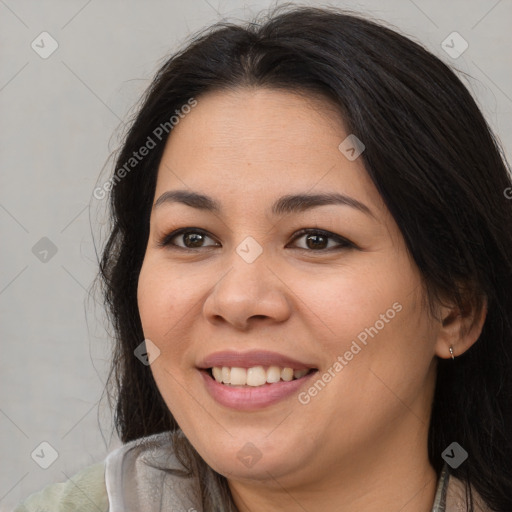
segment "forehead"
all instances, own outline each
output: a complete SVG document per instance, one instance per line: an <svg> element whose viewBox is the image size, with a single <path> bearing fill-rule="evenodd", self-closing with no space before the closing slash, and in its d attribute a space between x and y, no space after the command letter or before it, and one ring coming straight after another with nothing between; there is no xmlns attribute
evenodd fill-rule
<svg viewBox="0 0 512 512"><path fill-rule="evenodd" d="M186 188L221 198L243 197L254 202L261 198L267 204L270 197L286 194L310 192L315 193L335 192L350 195L363 202L380 203L380 198L364 167L362 158L351 161L337 148L347 136L341 116L335 107L322 98L281 90L249 88L235 90L211 92L197 98L197 105L175 125L166 143L158 174L156 197L168 190Z"/></svg>
<svg viewBox="0 0 512 512"><path fill-rule="evenodd" d="M211 155L247 157L261 161L277 156L282 160L285 155L280 151L291 148L314 155L323 151L338 139L344 131L342 119L335 107L320 98L283 90L248 88L240 88L235 90L224 90L211 92L199 97L196 105L173 129L167 143L169 150L175 150L176 146L184 144L195 145ZM262 154L257 150L262 143L268 144L267 151ZM320 139L324 140L319 147Z"/></svg>

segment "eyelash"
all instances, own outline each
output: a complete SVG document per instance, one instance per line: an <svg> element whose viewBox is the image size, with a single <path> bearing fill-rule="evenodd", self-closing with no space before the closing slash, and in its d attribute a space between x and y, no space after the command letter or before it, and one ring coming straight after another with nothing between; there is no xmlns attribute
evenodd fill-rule
<svg viewBox="0 0 512 512"><path fill-rule="evenodd" d="M338 247L314 250L312 249L299 247L297 249L309 252L329 252L352 248L356 248L355 244L340 236L324 230L309 228L305 228L297 232L292 240L293 243L304 235L319 235L336 241L340 244ZM180 235L191 233L200 234L209 238L214 239L207 232L199 228L194 228L188 227L186 228L181 228L163 236L157 243L158 247L188 251L195 251L209 247L217 247L215 246L210 246L194 248L181 247L171 242L172 239Z"/></svg>

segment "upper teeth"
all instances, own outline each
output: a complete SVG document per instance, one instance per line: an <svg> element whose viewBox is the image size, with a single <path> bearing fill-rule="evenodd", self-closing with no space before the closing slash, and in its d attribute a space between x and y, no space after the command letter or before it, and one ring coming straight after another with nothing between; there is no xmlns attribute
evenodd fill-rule
<svg viewBox="0 0 512 512"><path fill-rule="evenodd" d="M282 368L275 366L271 366L266 369L262 366L256 366L251 368L229 367L212 367L213 376L217 382L234 385L262 386L266 383L275 383L281 380L285 381L289 381L300 378L308 373L309 369L294 370L288 367Z"/></svg>

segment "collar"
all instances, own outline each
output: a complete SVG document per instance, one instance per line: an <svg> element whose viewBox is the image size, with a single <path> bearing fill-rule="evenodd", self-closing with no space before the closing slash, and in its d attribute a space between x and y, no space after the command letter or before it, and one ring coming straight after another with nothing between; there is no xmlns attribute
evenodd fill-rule
<svg viewBox="0 0 512 512"><path fill-rule="evenodd" d="M448 486L449 478L450 476L447 467L445 463L442 470L438 481L437 488L432 510L431 512L446 512L446 498Z"/></svg>

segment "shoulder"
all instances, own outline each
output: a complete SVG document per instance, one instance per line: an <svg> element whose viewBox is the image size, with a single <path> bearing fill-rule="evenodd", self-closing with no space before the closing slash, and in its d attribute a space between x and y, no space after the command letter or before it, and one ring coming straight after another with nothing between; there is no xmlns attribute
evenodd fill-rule
<svg viewBox="0 0 512 512"><path fill-rule="evenodd" d="M65 482L51 485L38 492L31 495L13 511L18 512L125 512L132 511L159 512L163 510L193 510L203 512L202 501L202 489L204 485L208 492L217 501L221 500L217 482L212 471L207 469L199 478L197 463L192 458L184 464L175 449L184 436L180 431L159 433L129 442L110 453L103 462L87 467Z"/></svg>
<svg viewBox="0 0 512 512"><path fill-rule="evenodd" d="M105 482L105 462L101 462L85 468L64 482L52 484L37 492L32 494L16 507L15 512L72 512L76 511L107 512L109 508L107 492Z"/></svg>

